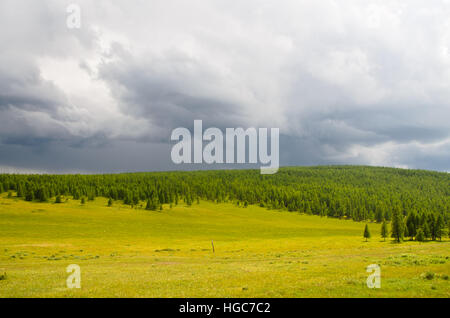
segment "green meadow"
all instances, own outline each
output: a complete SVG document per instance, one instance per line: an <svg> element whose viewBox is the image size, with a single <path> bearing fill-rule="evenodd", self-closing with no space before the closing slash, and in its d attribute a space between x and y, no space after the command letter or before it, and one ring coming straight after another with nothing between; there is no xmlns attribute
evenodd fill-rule
<svg viewBox="0 0 450 318"><path fill-rule="evenodd" d="M189 207L182 202L171 208L165 204L163 211L150 211L115 202L112 207L107 207L107 198L98 198L83 205L77 200L65 197L62 204L28 202L15 197L9 198L5 192L0 198L0 297L446 297L450 297L450 242L447 237L441 241L395 243L390 239L383 241L380 237L380 223L368 222L372 236L367 243L363 237L365 223L277 210L269 210L253 205L244 208L228 203L214 203L202 200ZM379 264L381 268L381 288L371 289L366 286L366 267L371 264ZM65 267L75 263L81 267L81 289L67 289L66 280L69 275Z"/></svg>

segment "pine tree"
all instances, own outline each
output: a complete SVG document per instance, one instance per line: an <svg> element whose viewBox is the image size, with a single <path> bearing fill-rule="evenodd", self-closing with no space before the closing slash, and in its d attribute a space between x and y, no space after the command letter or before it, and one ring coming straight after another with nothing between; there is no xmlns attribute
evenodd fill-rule
<svg viewBox="0 0 450 318"><path fill-rule="evenodd" d="M406 227L408 231L408 236L412 237L411 238L411 241L416 235L416 216L414 212L412 212L408 214L408 215L406 223Z"/></svg>
<svg viewBox="0 0 450 318"><path fill-rule="evenodd" d="M387 235L388 237L388 230L386 220L383 220L383 222L381 228L381 236L384 240L385 242Z"/></svg>
<svg viewBox="0 0 450 318"><path fill-rule="evenodd" d="M436 240L436 219L433 213L432 213L428 215L428 223L430 231L431 238L432 240Z"/></svg>
<svg viewBox="0 0 450 318"><path fill-rule="evenodd" d="M111 197L110 197L108 201L108 207L111 207L113 205L113 201Z"/></svg>
<svg viewBox="0 0 450 318"><path fill-rule="evenodd" d="M443 218L441 214L440 213L436 221L435 228L435 232L436 238L439 238L442 242L442 237L444 233L445 224Z"/></svg>
<svg viewBox="0 0 450 318"><path fill-rule="evenodd" d="M364 233L364 237L366 240L367 243L367 239L371 237L371 235L369 229L368 224L365 225Z"/></svg>
<svg viewBox="0 0 450 318"><path fill-rule="evenodd" d="M160 205L157 198L155 197L151 198L153 199L148 199L147 202L146 206L146 210L150 210L154 211L157 210L158 207L160 207Z"/></svg>
<svg viewBox="0 0 450 318"><path fill-rule="evenodd" d="M34 192L32 190L28 190L26 193L25 198L26 201L33 201L34 199Z"/></svg>
<svg viewBox="0 0 450 318"><path fill-rule="evenodd" d="M391 230L391 236L397 240L397 242L399 242L403 239L404 231L404 224L403 219L401 213L399 209L394 209L392 217Z"/></svg>
<svg viewBox="0 0 450 318"><path fill-rule="evenodd" d="M424 232L422 228L419 228L416 235L416 240L420 242L422 242L426 239L425 238Z"/></svg>
<svg viewBox="0 0 450 318"><path fill-rule="evenodd" d="M55 203L59 203L57 204L62 203L62 200L61 195L57 195L55 201Z"/></svg>
<svg viewBox="0 0 450 318"><path fill-rule="evenodd" d="M22 183L20 183L17 189L17 197L24 197L25 193L25 190Z"/></svg>
<svg viewBox="0 0 450 318"><path fill-rule="evenodd" d="M39 200L42 202L47 202L48 200L49 195L48 192L47 188L42 188L40 192Z"/></svg>
<svg viewBox="0 0 450 318"><path fill-rule="evenodd" d="M423 226L424 238L426 239L431 238L431 234L428 223L426 221Z"/></svg>

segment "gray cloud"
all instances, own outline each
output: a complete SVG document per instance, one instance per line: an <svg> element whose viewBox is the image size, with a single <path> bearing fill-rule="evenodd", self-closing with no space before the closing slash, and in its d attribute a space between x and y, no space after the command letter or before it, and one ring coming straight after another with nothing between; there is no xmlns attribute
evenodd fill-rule
<svg viewBox="0 0 450 318"><path fill-rule="evenodd" d="M281 134L280 160L284 165L344 164L365 164L433 169L449 171L450 117L450 5L448 1L348 1L338 6L334 1L249 1L231 4L227 1L176 1L169 4L163 1L80 1L83 28L72 30L65 26L69 1L7 1L0 3L0 42L5 43L0 52L0 167L62 172L71 171L93 172L155 170L186 168L170 164L170 131L178 126L192 128L194 119L202 119L205 127L280 127Z"/></svg>

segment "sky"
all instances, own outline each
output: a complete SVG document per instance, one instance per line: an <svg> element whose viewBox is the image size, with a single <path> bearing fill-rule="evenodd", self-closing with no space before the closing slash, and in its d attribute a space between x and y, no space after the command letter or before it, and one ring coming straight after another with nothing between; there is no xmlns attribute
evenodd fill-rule
<svg viewBox="0 0 450 318"><path fill-rule="evenodd" d="M280 129L280 165L319 165L342 164L384 166L450 171L450 1L416 0L353 1L251 0L240 1L218 0L123 1L1 0L0 6L0 172L49 173L96 173L185 169L199 169L198 165L174 165L171 160L171 131L178 127L193 128L194 119L202 119L204 127L276 127ZM66 9L73 3L80 8L80 28L68 28L67 21L73 14ZM200 168L223 168L207 165Z"/></svg>

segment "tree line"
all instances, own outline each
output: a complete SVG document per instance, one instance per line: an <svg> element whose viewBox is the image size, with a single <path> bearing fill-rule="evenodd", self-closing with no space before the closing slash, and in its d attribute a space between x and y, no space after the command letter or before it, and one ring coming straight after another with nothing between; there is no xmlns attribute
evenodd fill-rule
<svg viewBox="0 0 450 318"><path fill-rule="evenodd" d="M430 171L358 166L321 166L317 167L282 167L276 175L261 175L258 170L222 170L108 174L96 175L34 175L0 174L0 192L13 191L17 196L29 201L45 202L55 198L60 201L62 196L72 196L74 200L87 201L103 196L108 199L110 206L117 200L131 206L143 205L150 210L162 209L163 204L177 204L181 202L189 205L201 199L216 202L232 202L243 207L253 203L271 209L279 209L329 217L352 219L356 221L397 222L396 217L402 221L401 237L416 237L423 234L425 238L436 239L440 233L436 229L437 221L449 224L450 206L450 174Z"/></svg>
<svg viewBox="0 0 450 318"><path fill-rule="evenodd" d="M381 225L381 236L384 240L388 237L390 233L392 238L393 238L398 242L408 239L422 242L428 240L441 240L446 234L450 235L450 222L447 226L442 214L438 214L437 217L433 214L423 215L420 217L413 213L408 214L408 216L402 216L401 211L395 211L392 219L390 231L388 229L388 223L384 219ZM367 223L364 228L363 237L367 240L372 236Z"/></svg>

